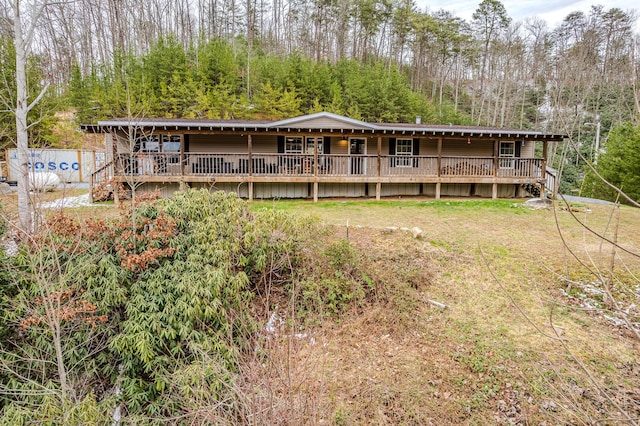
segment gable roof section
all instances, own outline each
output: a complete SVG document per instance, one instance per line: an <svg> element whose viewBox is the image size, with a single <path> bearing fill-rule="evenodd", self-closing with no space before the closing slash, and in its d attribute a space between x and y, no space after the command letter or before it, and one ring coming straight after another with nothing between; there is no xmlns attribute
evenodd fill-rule
<svg viewBox="0 0 640 426"><path fill-rule="evenodd" d="M305 115L270 123L267 127L274 128L289 128L293 127L297 128L326 129L368 129L373 130L378 129L376 125L353 119L333 113L325 112L320 112L312 114Z"/></svg>
<svg viewBox="0 0 640 426"><path fill-rule="evenodd" d="M442 137L440 136L509 139L526 139L556 141L562 141L566 135L538 131L472 126L396 123L370 123L327 112L320 112L277 121L254 120L169 119L165 118L115 119L100 121L95 125L81 125L82 130L98 133L103 133L115 128L126 128L131 127L153 129L157 131L165 130L186 131L274 132L278 133L287 131L334 132L348 134L358 132L382 135L397 135Z"/></svg>

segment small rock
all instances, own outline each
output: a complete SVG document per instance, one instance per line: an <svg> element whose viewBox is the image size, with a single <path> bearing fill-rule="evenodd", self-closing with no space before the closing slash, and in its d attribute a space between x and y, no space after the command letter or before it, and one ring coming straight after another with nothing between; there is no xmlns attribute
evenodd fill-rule
<svg viewBox="0 0 640 426"><path fill-rule="evenodd" d="M527 200L524 204L525 206L530 208L533 209L550 208L553 204L552 200L548 199L534 198Z"/></svg>

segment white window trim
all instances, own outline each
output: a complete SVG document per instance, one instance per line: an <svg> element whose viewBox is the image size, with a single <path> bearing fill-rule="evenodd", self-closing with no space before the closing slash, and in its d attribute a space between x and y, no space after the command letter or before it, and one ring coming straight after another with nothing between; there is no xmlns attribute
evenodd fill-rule
<svg viewBox="0 0 640 426"><path fill-rule="evenodd" d="M306 137L305 140L305 152L308 154L314 154L314 149L315 144L318 144L318 154L323 154L324 148L324 139L321 135L320 137ZM309 148L309 141L313 141L313 145Z"/></svg>
<svg viewBox="0 0 640 426"><path fill-rule="evenodd" d="M304 150L305 140L303 137L299 136L286 136L285 139L284 149L284 153L289 154L299 154L303 153ZM300 149L298 150L294 150L288 149L288 142L290 142L286 139L298 139L300 142Z"/></svg>
<svg viewBox="0 0 640 426"><path fill-rule="evenodd" d="M411 138L397 138L395 142L396 143L395 152L397 157L396 160L396 167L413 167L413 160L408 157L413 157L414 145L414 140ZM399 141L410 141L409 148L409 152L405 152L399 153L398 151Z"/></svg>
<svg viewBox="0 0 640 426"><path fill-rule="evenodd" d="M363 148L364 146L364 154L360 154L363 155L367 155L367 147L368 143L367 142L367 138L363 137L350 137L349 140L348 151L349 155L361 155L359 154L352 154L351 151L351 141L354 140L360 140L364 141Z"/></svg>
<svg viewBox="0 0 640 426"><path fill-rule="evenodd" d="M349 163L349 174L356 174L360 175L364 173L367 169L367 157L366 159L367 151L368 141L366 137L349 137L348 141L348 152L349 157L354 156L358 158L359 166L359 170L362 172L356 173L352 168L354 163L350 159ZM351 151L351 144L353 140L363 141L364 154L353 154Z"/></svg>
<svg viewBox="0 0 640 426"><path fill-rule="evenodd" d="M499 150L499 169L513 169L515 165L515 142L511 141L500 141ZM507 146L511 144L511 154L503 154L503 146Z"/></svg>

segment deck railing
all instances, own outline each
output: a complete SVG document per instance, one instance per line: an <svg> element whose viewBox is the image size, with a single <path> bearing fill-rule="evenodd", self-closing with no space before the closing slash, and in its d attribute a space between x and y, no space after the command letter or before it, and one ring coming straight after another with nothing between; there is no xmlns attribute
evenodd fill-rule
<svg viewBox="0 0 640 426"><path fill-rule="evenodd" d="M155 176L240 176L303 177L438 177L465 177L542 178L542 159L526 158L461 157L441 156L438 171L438 156L362 155L330 154L319 154L316 161L316 156L312 154L272 154L254 153L250 156L245 153L185 153L182 161L179 153L136 153L116 155L116 175Z"/></svg>
<svg viewBox="0 0 640 426"><path fill-rule="evenodd" d="M493 168L494 158L492 157L442 157L442 164L440 172L441 176L476 176L480 177L485 176L493 176L494 172L494 166Z"/></svg>

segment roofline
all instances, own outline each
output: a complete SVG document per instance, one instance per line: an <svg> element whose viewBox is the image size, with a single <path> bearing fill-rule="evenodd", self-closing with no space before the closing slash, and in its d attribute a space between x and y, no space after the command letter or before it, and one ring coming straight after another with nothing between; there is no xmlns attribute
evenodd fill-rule
<svg viewBox="0 0 640 426"><path fill-rule="evenodd" d="M302 121L311 120L318 118L329 118L352 125L354 127L363 127L371 129L375 129L379 127L374 124L354 119L328 112L320 112L301 116L300 116L289 119L282 120L270 123L270 127L277 128L288 127L292 124L298 123Z"/></svg>
<svg viewBox="0 0 640 426"><path fill-rule="evenodd" d="M97 124L86 124L80 126L82 130L95 133L103 133L111 131L115 128L125 129L130 127L141 128L150 128L154 130L175 131L185 130L190 131L206 131L279 132L294 130L301 132L342 133L346 134L365 133L388 135L423 136L442 136L502 138L515 139L530 139L559 141L565 139L566 135L527 130L457 126L413 124L383 124L369 123L327 112L321 112L272 122L255 120L237 121L223 120L155 119L142 119L138 120L128 119L100 120ZM295 125L317 118L329 118L345 124L344 128L313 128Z"/></svg>

